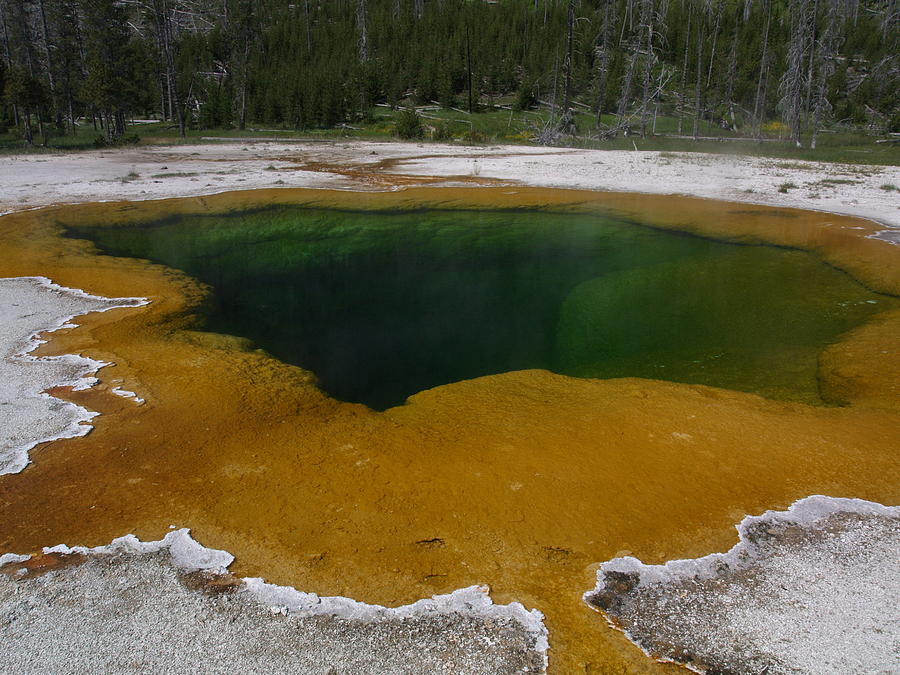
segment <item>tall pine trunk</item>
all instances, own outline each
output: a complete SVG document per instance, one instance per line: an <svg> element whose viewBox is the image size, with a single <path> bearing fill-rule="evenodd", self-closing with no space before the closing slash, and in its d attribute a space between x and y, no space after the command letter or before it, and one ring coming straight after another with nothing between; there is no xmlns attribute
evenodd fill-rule
<svg viewBox="0 0 900 675"><path fill-rule="evenodd" d="M781 81L781 107L785 122L790 129L791 139L798 148L802 146L800 136L803 111L804 67L808 39L809 21L809 0L790 0L792 22L787 61L787 69Z"/></svg>
<svg viewBox="0 0 900 675"><path fill-rule="evenodd" d="M765 113L766 104L767 76L769 64L769 35L771 23L771 11L768 5L764 3L761 8L766 14L766 20L763 39L762 51L759 66L759 74L754 105L754 134L757 139L761 141L762 123L762 119Z"/></svg>
<svg viewBox="0 0 900 675"><path fill-rule="evenodd" d="M701 114L701 88L703 56L704 26L703 17L698 17L697 44L697 54L694 103L695 113L692 133L694 140L698 139Z"/></svg>
<svg viewBox="0 0 900 675"><path fill-rule="evenodd" d="M565 73L563 106L562 107L561 131L574 135L576 127L571 107L572 80L573 58L573 39L575 20L575 0L569 0L567 10L567 27L566 50L564 69Z"/></svg>
<svg viewBox="0 0 900 675"><path fill-rule="evenodd" d="M641 44L639 49L643 57L643 82L641 106L641 126L640 133L642 137L646 137L649 120L649 115L648 111L651 95L652 74L655 61L655 56L653 48L653 0L642 0L640 23Z"/></svg>
<svg viewBox="0 0 900 675"><path fill-rule="evenodd" d="M834 72L834 55L839 45L840 39L838 31L841 18L840 8L836 0L827 0L827 7L825 15L825 26L821 37L818 52L818 66L816 76L817 77L810 147L815 150L818 134L825 114L830 111L831 106L827 98L827 92L828 80Z"/></svg>
<svg viewBox="0 0 900 675"><path fill-rule="evenodd" d="M693 13L693 2L688 2L688 17L687 28L685 38L683 63L682 72L682 80L680 90L679 98L681 105L680 104L678 123L678 133L680 136L683 132L683 126L685 106L685 96L687 89L687 77L689 61L689 54L691 30L691 25Z"/></svg>
<svg viewBox="0 0 900 675"><path fill-rule="evenodd" d="M604 8L604 22L599 46L595 51L598 58L598 79L596 105L596 127L601 128L603 110L606 103L607 85L611 45L611 33L610 26L614 19L610 10L614 7L613 0L606 0Z"/></svg>
<svg viewBox="0 0 900 675"><path fill-rule="evenodd" d="M359 34L358 43L358 58L361 63L366 63L369 59L368 21L368 16L367 0L357 0L356 17L357 26Z"/></svg>

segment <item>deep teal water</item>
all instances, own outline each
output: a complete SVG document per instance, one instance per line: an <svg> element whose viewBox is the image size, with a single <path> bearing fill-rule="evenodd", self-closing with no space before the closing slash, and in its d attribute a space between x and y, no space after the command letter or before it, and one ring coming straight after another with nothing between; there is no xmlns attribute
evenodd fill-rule
<svg viewBox="0 0 900 675"><path fill-rule="evenodd" d="M131 226L70 228L69 235L92 239L104 253L149 259L184 271L214 288L206 329L247 337L278 358L315 372L325 390L337 398L381 409L399 404L418 391L468 378L526 368L540 368L582 377L645 377L725 387L790 400L817 403L816 357L825 346L875 313L896 305L896 299L877 295L807 253L766 246L743 246L617 221L608 217L527 211L426 210L411 212L364 212L280 207L221 216L187 216Z"/></svg>

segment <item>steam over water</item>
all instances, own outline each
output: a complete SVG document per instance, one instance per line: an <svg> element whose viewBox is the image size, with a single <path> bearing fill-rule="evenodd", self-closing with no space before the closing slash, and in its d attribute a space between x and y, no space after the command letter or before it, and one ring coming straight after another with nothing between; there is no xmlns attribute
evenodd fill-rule
<svg viewBox="0 0 900 675"><path fill-rule="evenodd" d="M897 302L871 292L808 253L765 246L735 245L596 216L527 211L420 210L367 212L279 207L224 216L184 216L141 225L71 229L70 235L93 239L105 253L150 259L183 270L214 287L207 329L248 337L278 358L315 372L325 390L337 398L381 409L400 404L417 391L460 380L512 370L539 368L582 377L642 377L726 387L786 400L820 403L816 378L816 356L841 334Z"/></svg>

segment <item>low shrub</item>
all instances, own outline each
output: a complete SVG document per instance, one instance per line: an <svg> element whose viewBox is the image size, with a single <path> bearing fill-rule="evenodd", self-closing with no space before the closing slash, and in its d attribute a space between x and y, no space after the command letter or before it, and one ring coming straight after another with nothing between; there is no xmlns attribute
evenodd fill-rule
<svg viewBox="0 0 900 675"><path fill-rule="evenodd" d="M97 135L92 143L94 148L99 149L123 146L124 145L135 145L139 144L141 137L137 134L129 134L117 138L109 139L103 135Z"/></svg>
<svg viewBox="0 0 900 675"><path fill-rule="evenodd" d="M401 110L395 124L396 133L398 137L404 140L413 140L423 138L425 131L419 115L413 110Z"/></svg>
<svg viewBox="0 0 900 675"><path fill-rule="evenodd" d="M535 107L537 103L537 98L534 92L536 88L534 82L523 82L516 93L516 97L512 107L516 111L528 111Z"/></svg>
<svg viewBox="0 0 900 675"><path fill-rule="evenodd" d="M474 144L478 145L487 143L489 141L488 137L485 133L471 129L466 131L463 137L466 142L470 144Z"/></svg>
<svg viewBox="0 0 900 675"><path fill-rule="evenodd" d="M453 135L450 122L443 120L440 121L436 122L432 130L431 137L433 141L442 142L453 140Z"/></svg>

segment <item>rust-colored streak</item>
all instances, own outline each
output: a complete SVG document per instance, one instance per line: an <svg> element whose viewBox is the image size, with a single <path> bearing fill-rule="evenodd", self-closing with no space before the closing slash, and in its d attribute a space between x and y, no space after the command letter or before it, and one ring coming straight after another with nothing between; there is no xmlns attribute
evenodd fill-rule
<svg viewBox="0 0 900 675"><path fill-rule="evenodd" d="M900 313L883 314L822 354L822 391L847 407L823 408L777 402L726 390L645 380L581 380L533 370L480 378L422 392L400 407L381 413L330 399L315 387L313 375L245 348L241 341L196 332L192 313L205 290L180 273L144 262L96 256L88 244L59 237L59 221L109 223L156 218L178 211L209 213L280 203L372 209L422 206L609 210L663 227L808 249L882 293L900 294L900 249L865 237L878 228L870 222L833 215L682 198L511 188L449 189L423 188L387 193L274 190L135 204L88 205L11 215L0 219L0 275L47 275L57 283L108 296L148 296L151 306L83 316L80 328L55 334L42 353L77 352L116 364L100 372L103 383L121 380L148 402L139 407L102 389L64 394L102 413L86 438L54 442L32 452L33 463L22 474L0 477L0 551L28 552L57 543L99 545L128 532L157 540L173 525L190 527L197 541L235 554L234 572L312 591L392 606L475 583L488 583L498 601L518 600L545 613L551 636L553 673L675 672L646 658L581 601L581 592L594 586L594 564L627 551L650 563L726 550L737 540L733 526L745 514L783 506L815 492L897 504L896 441L900 436L897 366L900 337Z"/></svg>
<svg viewBox="0 0 900 675"><path fill-rule="evenodd" d="M17 579L29 579L44 575L50 572L62 570L72 566L78 565L86 561L87 557L80 553L40 553L23 562L4 565L0 571Z"/></svg>
<svg viewBox="0 0 900 675"><path fill-rule="evenodd" d="M395 166L400 160L389 159L373 163L361 163L355 164L320 162L302 162L297 168L304 171L333 174L345 177L354 189L368 188L376 189L461 183L473 186L494 186L509 185L510 181L472 175L444 176L413 175L388 172L387 168ZM290 168L278 170L287 171L294 170ZM284 161L295 161L286 157Z"/></svg>

